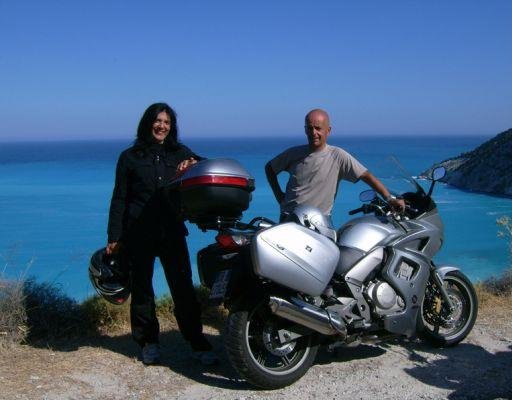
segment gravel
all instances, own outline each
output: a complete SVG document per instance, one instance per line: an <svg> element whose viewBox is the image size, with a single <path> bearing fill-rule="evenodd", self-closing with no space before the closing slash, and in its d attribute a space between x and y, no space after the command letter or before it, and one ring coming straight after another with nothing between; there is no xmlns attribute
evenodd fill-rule
<svg viewBox="0 0 512 400"><path fill-rule="evenodd" d="M190 357L190 351L178 332L173 330L165 332L161 336L163 357L161 366L145 367L138 358L137 350L128 335L70 342L52 343L52 347L18 346L0 349L0 399L185 399L196 400L217 399L228 400L277 399L288 400L347 399L512 399L512 329L507 319L495 330L495 324L479 320L466 340L454 348L436 349L420 342L394 339L385 343L338 348L334 353L320 350L315 364L304 377L294 384L283 389L271 391L256 390L238 377L224 354L220 335L212 328L207 332L221 359L220 366L203 367Z"/></svg>

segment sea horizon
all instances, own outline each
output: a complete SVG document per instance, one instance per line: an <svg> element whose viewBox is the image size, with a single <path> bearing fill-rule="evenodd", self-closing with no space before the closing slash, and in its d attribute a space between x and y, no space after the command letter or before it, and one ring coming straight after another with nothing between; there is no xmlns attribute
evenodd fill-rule
<svg viewBox="0 0 512 400"><path fill-rule="evenodd" d="M474 132L462 133L441 132L433 133L411 133L407 132L397 133L379 133L337 132L333 130L330 137L335 139L352 138L362 139L366 138L370 139L387 138L410 138L414 137L429 138L461 137L482 138L492 138L501 132L491 133ZM136 135L135 131L132 136L120 137L116 136L108 137L103 136L83 137L51 137L41 138L37 137L15 138L8 138L0 137L0 144L17 143L34 143L57 142L94 142L134 140ZM178 135L180 141L191 139L196 140L207 139L205 140L226 139L259 139L263 138L267 139L271 138L282 139L296 138L300 139L304 138L304 132L299 131L295 133L279 134L278 135L269 133L243 135L203 134L188 135L180 131Z"/></svg>

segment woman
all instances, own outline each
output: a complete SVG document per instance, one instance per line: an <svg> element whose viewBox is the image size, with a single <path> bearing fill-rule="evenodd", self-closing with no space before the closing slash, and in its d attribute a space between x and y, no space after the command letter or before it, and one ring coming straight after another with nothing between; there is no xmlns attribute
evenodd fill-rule
<svg viewBox="0 0 512 400"><path fill-rule="evenodd" d="M134 145L121 153L117 165L115 183L109 212L107 254L112 254L122 248L122 254L130 259L132 280L130 309L132 336L142 349L142 362L147 365L159 363L159 325L156 315L152 282L155 258L159 256L173 299L175 316L182 335L190 344L196 357L204 364L211 364L217 361L210 344L203 334L200 316L200 307L196 298L191 276L191 269L186 241L187 231L183 221L178 218L164 198L162 189L175 175L201 159L185 146L178 142L176 114L166 103L156 103L148 107L140 120Z"/></svg>

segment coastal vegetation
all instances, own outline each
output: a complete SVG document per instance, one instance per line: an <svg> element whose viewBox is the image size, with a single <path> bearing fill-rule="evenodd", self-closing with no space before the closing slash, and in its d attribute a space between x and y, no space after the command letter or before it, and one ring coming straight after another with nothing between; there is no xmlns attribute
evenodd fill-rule
<svg viewBox="0 0 512 400"><path fill-rule="evenodd" d="M124 333L129 331L129 304L114 305L95 295L82 302L78 302L64 294L60 288L53 284L38 282L32 278L24 280L8 280L0 275L0 347L15 344L25 344L45 342L50 343L55 340L66 338L80 337ZM220 328L226 315L221 307L208 305L208 299L209 291L200 285L195 291L202 307L203 319L207 325ZM159 297L156 302L157 314L163 329L173 329L177 327L173 314L173 303L170 295Z"/></svg>
<svg viewBox="0 0 512 400"><path fill-rule="evenodd" d="M96 295L80 303L64 295L58 287L44 283L39 283L32 279L19 281L0 279L0 346L25 343L42 342L50 343L55 340L72 337L125 333L129 331L129 307L127 303L119 306L107 302ZM501 308L504 315L512 313L512 268L506 270L501 276L490 278L483 282L479 282L476 286L480 304L480 313ZM207 325L220 328L227 314L222 307L208 305L208 290L198 286L197 291L203 310L204 320ZM157 300L157 313L163 329L176 329L176 323L172 313L173 306L171 296L163 296Z"/></svg>
<svg viewBox="0 0 512 400"><path fill-rule="evenodd" d="M82 302L78 302L65 295L57 285L37 282L34 278L10 280L0 274L0 347L16 344L46 343L51 346L52 341L65 338L116 334L129 332L129 304L114 305L95 295ZM512 314L512 265L499 276L490 278L476 284L480 305L479 317L491 313L505 316ZM203 309L203 319L206 325L218 328L222 326L226 317L226 311L220 306L211 306L208 301L208 288L196 287L197 294ZM157 313L163 330L177 329L173 313L173 305L171 296L163 296L157 300ZM499 227L498 236L507 240L509 245L508 249L512 260L512 219L506 216L496 220Z"/></svg>

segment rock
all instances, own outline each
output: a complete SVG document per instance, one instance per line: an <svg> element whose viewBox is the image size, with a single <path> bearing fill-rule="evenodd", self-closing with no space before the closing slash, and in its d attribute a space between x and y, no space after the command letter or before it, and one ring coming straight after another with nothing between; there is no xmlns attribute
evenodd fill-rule
<svg viewBox="0 0 512 400"><path fill-rule="evenodd" d="M447 174L441 181L462 189L504 196L512 196L512 129L508 129L489 140L470 152L464 153L456 157L445 160L433 166L420 174L423 176L429 176L433 168L439 166L443 166L447 169Z"/></svg>

